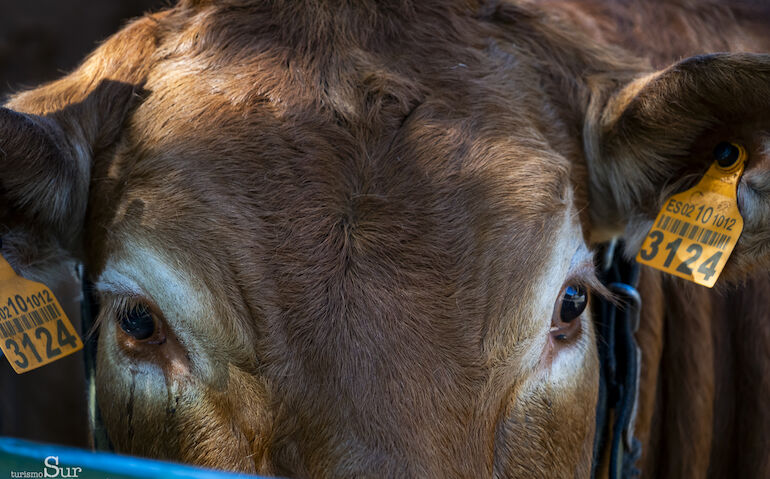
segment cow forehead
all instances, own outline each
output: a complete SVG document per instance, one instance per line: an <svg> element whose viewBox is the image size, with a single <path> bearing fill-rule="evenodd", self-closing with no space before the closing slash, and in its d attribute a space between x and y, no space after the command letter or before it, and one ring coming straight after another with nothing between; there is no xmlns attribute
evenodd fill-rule
<svg viewBox="0 0 770 479"><path fill-rule="evenodd" d="M213 128L152 140L124 143L95 192L104 207L95 236L106 231L101 247L94 248L94 264L105 265L117 251L126 256L127 245L142 241L175 258L166 262L198 277L214 294L213 304L228 302L231 310L220 313L226 317L256 319L257 334L266 317L281 317L284 324L302 318L316 325L335 319L412 317L415 321L443 320L459 329L470 329L468 338L482 338L487 317L523 316L535 296L532 279L549 267L551 252L563 235L576 235L562 226L571 202L569 164L545 144L511 135L489 139L482 125L458 138L464 120L448 122L433 114L415 115L407 131L396 133L386 152L356 144L334 124L328 126L320 115L311 126L286 126L266 120L245 128ZM141 110L133 123L144 124Z"/></svg>
<svg viewBox="0 0 770 479"><path fill-rule="evenodd" d="M359 52L345 61L351 69L320 77L315 68L287 61L274 49L263 55L253 51L249 65L220 61L214 70L207 56L196 53L171 54L153 70L146 85L147 97L134 113L114 157L95 165L91 215L91 263L103 270L110 255L138 237L174 254L209 285L221 289L217 299L238 297L241 317L285 316L286 322L309 315L319 325L331 317L389 316L396 310L409 317L481 318L515 308L524 308L533 296L531 278L548 267L548 252L564 232L563 219L573 199L568 193L575 181L571 158L565 152L574 147L544 95L535 88L526 71L510 73L517 64L497 48L449 53L418 76L413 65L388 65L379 57ZM480 336L484 325L477 321L472 336Z"/></svg>
<svg viewBox="0 0 770 479"><path fill-rule="evenodd" d="M188 28L168 38L150 61L153 65L145 85L150 97L135 113L132 125L142 150L129 152L130 161L149 157L160 161L148 164L150 174L155 168L172 169L183 160L185 170L203 172L207 178L233 172L227 183L235 179L245 188L278 186L285 189L309 178L331 185L341 184L337 196L366 194L413 195L422 176L430 186L455 188L459 183L505 194L506 205L524 215L560 210L570 173L567 157L580 148L560 112L541 88L539 76L528 59L508 46L509 39L500 39L471 20L465 27L472 38L426 42L410 38L374 49L335 35L311 54L274 34L274 12L256 7L241 19L212 11L195 17ZM243 27L250 33L242 38L223 35L222 31L240 32ZM427 27L419 22L401 27L418 30ZM503 193L505 187L516 190L517 194Z"/></svg>

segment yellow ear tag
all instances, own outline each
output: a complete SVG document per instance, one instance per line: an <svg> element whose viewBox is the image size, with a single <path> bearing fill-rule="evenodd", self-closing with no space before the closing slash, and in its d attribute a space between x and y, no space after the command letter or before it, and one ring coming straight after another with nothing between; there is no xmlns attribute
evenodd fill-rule
<svg viewBox="0 0 770 479"><path fill-rule="evenodd" d="M737 154L733 156L733 163L725 156L723 163L732 163L724 166L715 161L697 185L686 191L672 196L665 202L643 244L636 258L638 262L710 288L715 284L738 240L743 228L743 220L737 206L736 189L747 159L746 149L736 144L725 144L725 148L737 148Z"/></svg>
<svg viewBox="0 0 770 479"><path fill-rule="evenodd" d="M62 358L83 348L82 341L49 288L42 284L19 277L5 259L0 255L0 347L16 373L20 374L50 363Z"/></svg>

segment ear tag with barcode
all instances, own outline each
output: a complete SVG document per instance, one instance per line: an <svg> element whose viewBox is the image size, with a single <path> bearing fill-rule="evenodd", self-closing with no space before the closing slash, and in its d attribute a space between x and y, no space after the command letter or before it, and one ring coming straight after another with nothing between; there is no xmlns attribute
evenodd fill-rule
<svg viewBox="0 0 770 479"><path fill-rule="evenodd" d="M743 228L743 220L737 206L736 189L747 159L746 151L740 144L724 143L718 146L714 153L717 158L697 185L686 191L672 196L666 200L643 244L636 258L638 262L707 287L713 287L724 267L740 236Z"/></svg>
<svg viewBox="0 0 770 479"><path fill-rule="evenodd" d="M83 348L81 339L50 289L45 285L19 277L5 259L0 255L0 347L16 373L20 374L50 363L62 358Z"/></svg>

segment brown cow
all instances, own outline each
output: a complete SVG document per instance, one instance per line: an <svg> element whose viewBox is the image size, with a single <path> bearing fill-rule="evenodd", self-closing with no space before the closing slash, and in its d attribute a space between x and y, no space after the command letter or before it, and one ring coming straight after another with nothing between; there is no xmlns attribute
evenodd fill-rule
<svg viewBox="0 0 770 479"><path fill-rule="evenodd" d="M757 4L716 5L567 2L523 3L462 1L268 2L188 0L171 9L136 21L105 43L76 71L55 83L15 96L0 113L6 236L3 253L27 275L45 274L26 265L29 245L82 259L94 276L102 303L97 391L111 441L119 451L244 471L303 477L587 477L591 469L598 373L595 335L584 301L587 289L603 292L594 275L592 252L597 242L623 234L633 255L666 195L691 185L711 162L711 149L724 139L746 143L751 159L737 191L746 229L714 293L645 270L641 286L645 307L640 339L645 359L636 429L646 452L640 464L649 476L770 475L766 445L770 438L770 413L760 404L770 386L763 369L770 365L770 331L760 320L769 264L770 55L720 54L676 61L680 55L716 50L768 50L770 10Z"/></svg>

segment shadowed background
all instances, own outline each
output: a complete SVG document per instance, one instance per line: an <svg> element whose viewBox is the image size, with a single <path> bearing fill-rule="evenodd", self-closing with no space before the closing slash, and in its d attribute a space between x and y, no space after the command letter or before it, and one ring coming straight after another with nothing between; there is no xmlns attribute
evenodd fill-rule
<svg viewBox="0 0 770 479"><path fill-rule="evenodd" d="M28 89L60 77L77 66L84 57L102 41L118 30L129 20L147 11L155 11L174 2L166 0L0 0L0 101L13 92ZM88 446L83 356L80 352L28 373L17 376L5 358L0 359L0 435L80 446ZM75 326L79 330L79 285L65 282L51 287ZM64 274L75 278L74 273L64 271Z"/></svg>

